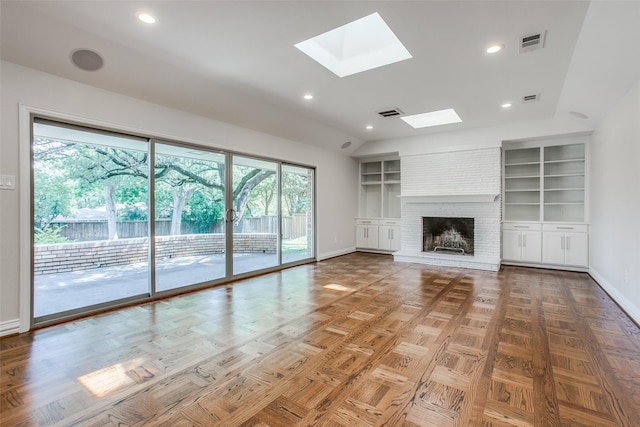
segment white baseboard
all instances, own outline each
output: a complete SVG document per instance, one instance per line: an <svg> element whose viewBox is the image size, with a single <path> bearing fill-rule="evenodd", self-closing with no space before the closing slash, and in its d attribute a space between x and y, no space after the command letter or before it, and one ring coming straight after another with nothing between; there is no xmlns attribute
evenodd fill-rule
<svg viewBox="0 0 640 427"><path fill-rule="evenodd" d="M5 322L0 322L0 337L8 335L16 334L20 332L20 320L18 319L13 319L15 320L3 321Z"/></svg>
<svg viewBox="0 0 640 427"><path fill-rule="evenodd" d="M324 253L317 256L317 260L320 261L331 258L344 255L355 252L357 248L353 247L348 247L350 248L346 248L334 251Z"/></svg>
<svg viewBox="0 0 640 427"><path fill-rule="evenodd" d="M626 314L634 320L636 324L640 324L640 308L638 307L630 301L621 293L594 268L590 268L589 273L591 276L606 293L626 312Z"/></svg>

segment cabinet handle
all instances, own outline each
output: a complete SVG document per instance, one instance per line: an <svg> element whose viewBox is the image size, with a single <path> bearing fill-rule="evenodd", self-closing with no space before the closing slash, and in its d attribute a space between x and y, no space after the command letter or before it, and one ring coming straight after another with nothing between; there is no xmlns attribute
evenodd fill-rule
<svg viewBox="0 0 640 427"><path fill-rule="evenodd" d="M531 227L527 226L514 226L514 228L523 229L528 229Z"/></svg>
<svg viewBox="0 0 640 427"><path fill-rule="evenodd" d="M559 226L555 228L558 228L556 229L569 230L573 230L574 228L575 227Z"/></svg>
<svg viewBox="0 0 640 427"><path fill-rule="evenodd" d="M523 235L523 245L521 246L526 247L526 235Z"/></svg>
<svg viewBox="0 0 640 427"><path fill-rule="evenodd" d="M389 230L391 231L391 237L393 241L395 238L394 233L394 229Z"/></svg>
<svg viewBox="0 0 640 427"><path fill-rule="evenodd" d="M522 247L522 236L520 233L518 236L518 247Z"/></svg>
<svg viewBox="0 0 640 427"><path fill-rule="evenodd" d="M568 236L564 239L566 239L566 250L570 250L570 237Z"/></svg>
<svg viewBox="0 0 640 427"><path fill-rule="evenodd" d="M565 237L563 237L565 236L561 237L561 250L564 250L565 248Z"/></svg>

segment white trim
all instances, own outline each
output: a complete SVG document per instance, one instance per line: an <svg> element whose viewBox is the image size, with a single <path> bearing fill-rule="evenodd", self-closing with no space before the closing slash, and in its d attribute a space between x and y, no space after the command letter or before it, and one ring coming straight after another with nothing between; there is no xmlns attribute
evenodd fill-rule
<svg viewBox="0 0 640 427"><path fill-rule="evenodd" d="M19 311L19 332L28 332L31 327L32 294L31 283L31 271L32 259L30 222L31 214L31 139L30 119L31 114L40 110L19 104L19 168L20 172L19 205L19 254L20 258L19 265L19 284L20 288Z"/></svg>
<svg viewBox="0 0 640 427"><path fill-rule="evenodd" d="M599 286L625 311L627 315L633 319L635 323L640 324L640 308L635 305L619 291L595 269L592 266L589 270L589 273Z"/></svg>
<svg viewBox="0 0 640 427"><path fill-rule="evenodd" d="M20 332L20 319L7 320L9 321L0 322L0 337L8 335L16 334Z"/></svg>
<svg viewBox="0 0 640 427"><path fill-rule="evenodd" d="M403 203L409 203L413 204L424 203L481 203L494 202L500 194L496 193L492 193L490 194L461 194L439 195L402 196L399 196Z"/></svg>
<svg viewBox="0 0 640 427"><path fill-rule="evenodd" d="M336 257L352 253L356 251L356 247L347 247L349 248L345 248L329 252L326 252L317 256L317 261L322 261L327 259Z"/></svg>

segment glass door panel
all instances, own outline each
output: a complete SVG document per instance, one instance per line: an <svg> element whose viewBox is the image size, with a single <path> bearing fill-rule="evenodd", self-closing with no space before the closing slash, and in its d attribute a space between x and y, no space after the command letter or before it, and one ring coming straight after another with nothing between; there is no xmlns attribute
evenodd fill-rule
<svg viewBox="0 0 640 427"><path fill-rule="evenodd" d="M225 204L225 174L226 156L223 154L186 147L157 143L155 147L154 167L155 247L155 290L160 292L215 280L226 277L225 250L226 233L224 220Z"/></svg>
<svg viewBox="0 0 640 427"><path fill-rule="evenodd" d="M235 275L263 269L280 265L278 252L279 244L278 191L278 163L245 157L233 156L233 168L232 173L233 187L233 213L227 217L233 220L233 274Z"/></svg>
<svg viewBox="0 0 640 427"><path fill-rule="evenodd" d="M112 302L134 297L149 296L148 247L148 140L72 126L36 119L33 125L32 155L33 173L33 317L36 323L75 313L87 311L89 307L98 308Z"/></svg>
<svg viewBox="0 0 640 427"><path fill-rule="evenodd" d="M281 172L282 189L281 194L282 218L282 237L281 248L283 264L308 259L314 257L313 197L314 179L313 169L298 166L282 165Z"/></svg>

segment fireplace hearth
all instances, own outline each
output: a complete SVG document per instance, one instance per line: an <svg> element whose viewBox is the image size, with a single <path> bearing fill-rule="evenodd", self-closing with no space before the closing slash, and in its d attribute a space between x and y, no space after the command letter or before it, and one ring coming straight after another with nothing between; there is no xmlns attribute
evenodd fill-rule
<svg viewBox="0 0 640 427"><path fill-rule="evenodd" d="M440 253L454 255L474 255L474 218L431 217L422 217L423 231L423 252Z"/></svg>

